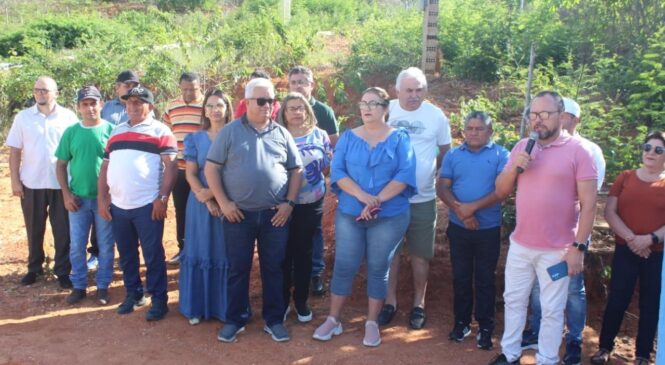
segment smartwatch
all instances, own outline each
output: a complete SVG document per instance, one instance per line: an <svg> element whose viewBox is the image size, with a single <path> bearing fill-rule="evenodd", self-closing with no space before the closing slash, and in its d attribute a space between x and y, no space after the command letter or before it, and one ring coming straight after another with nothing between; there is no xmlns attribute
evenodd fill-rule
<svg viewBox="0 0 665 365"><path fill-rule="evenodd" d="M575 242L571 245L576 248L580 251L582 252L586 252L588 249L588 243L581 243Z"/></svg>
<svg viewBox="0 0 665 365"><path fill-rule="evenodd" d="M654 245L659 243L660 241L659 237L653 232L651 233L650 233L652 241L652 245L653 243Z"/></svg>
<svg viewBox="0 0 665 365"><path fill-rule="evenodd" d="M296 204L293 200L287 200L287 204L291 207L294 208Z"/></svg>

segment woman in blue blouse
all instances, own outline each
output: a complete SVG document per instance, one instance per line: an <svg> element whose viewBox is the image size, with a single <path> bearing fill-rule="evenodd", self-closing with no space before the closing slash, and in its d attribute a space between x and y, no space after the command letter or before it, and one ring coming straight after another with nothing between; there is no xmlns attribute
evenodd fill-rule
<svg viewBox="0 0 665 365"><path fill-rule="evenodd" d="M312 338L324 341L342 333L340 314L346 298L351 294L353 280L363 259L366 260L367 274L368 312L363 342L364 346L378 346L381 342L377 319L386 295L389 266L397 247L407 228L409 220L409 205L408 198L416 193L415 160L407 132L402 129L395 129L386 124L388 109L388 94L382 88L374 87L365 90L359 103L363 125L343 134L337 144L331 166L331 182L333 191L338 195L339 202L335 219L336 251L331 290L330 312L325 322L316 329Z"/></svg>
<svg viewBox="0 0 665 365"><path fill-rule="evenodd" d="M202 319L216 318L223 321L225 317L227 299L226 295L227 267L225 252L225 243L222 232L221 211L208 187L203 171L209 148L217 133L228 123L233 112L230 99L220 89L211 89L206 93L203 103L204 110L201 119L201 130L186 136L184 140L184 158L186 162L186 178L191 188L187 203L186 227L185 238L187 243L180 257L179 288L179 305L181 313L188 318L190 324L195 325Z"/></svg>
<svg viewBox="0 0 665 365"><path fill-rule="evenodd" d="M316 229L320 229L323 213L323 203L326 190L325 177L328 173L332 152L329 138L326 132L316 126L317 120L309 103L301 93L293 92L287 95L283 101L278 116L279 123L285 126L294 138L303 162L302 181L298 197L291 215L289 234L283 268L284 272L284 289L285 311L288 315L291 296L291 290L293 286L293 297L297 317L300 322L309 322L312 318L312 312L307 303L309 292L309 286L312 269L312 253L314 236Z"/></svg>

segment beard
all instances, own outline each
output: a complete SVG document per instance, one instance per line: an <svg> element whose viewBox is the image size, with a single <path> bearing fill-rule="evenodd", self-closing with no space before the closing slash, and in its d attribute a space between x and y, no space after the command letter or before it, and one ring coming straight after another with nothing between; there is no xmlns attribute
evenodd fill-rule
<svg viewBox="0 0 665 365"><path fill-rule="evenodd" d="M555 129L551 130L544 127L544 129L541 129L537 131L538 135L540 140L546 140L557 134L559 131L559 129Z"/></svg>

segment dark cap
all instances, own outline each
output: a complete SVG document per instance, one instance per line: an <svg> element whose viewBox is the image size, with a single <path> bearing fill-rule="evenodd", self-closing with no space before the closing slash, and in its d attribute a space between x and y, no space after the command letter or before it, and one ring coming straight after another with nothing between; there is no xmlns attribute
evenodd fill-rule
<svg viewBox="0 0 665 365"><path fill-rule="evenodd" d="M121 97L123 100L127 100L131 97L137 97L143 101L150 104L154 104L154 98L152 93L147 89L140 85L139 85L129 90L127 94L126 94Z"/></svg>
<svg viewBox="0 0 665 365"><path fill-rule="evenodd" d="M121 82L123 83L127 82L131 82L140 83L139 78L137 74L133 71L129 70L128 70L121 72L117 77L116 82Z"/></svg>
<svg viewBox="0 0 665 365"><path fill-rule="evenodd" d="M77 101L80 102L85 99L93 99L98 101L102 99L102 97L100 91L94 86L85 86L78 91L77 96Z"/></svg>

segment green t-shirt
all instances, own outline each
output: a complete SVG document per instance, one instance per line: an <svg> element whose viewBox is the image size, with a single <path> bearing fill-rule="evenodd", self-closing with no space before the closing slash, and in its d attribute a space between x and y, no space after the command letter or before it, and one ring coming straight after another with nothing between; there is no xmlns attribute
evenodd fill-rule
<svg viewBox="0 0 665 365"><path fill-rule="evenodd" d="M79 123L73 125L66 129L61 139L55 154L57 159L65 161L69 161L69 173L70 177L69 188L74 195L85 198L95 198L97 195L97 182L102 161L105 147L114 126L103 120L101 124L93 127L86 127Z"/></svg>

